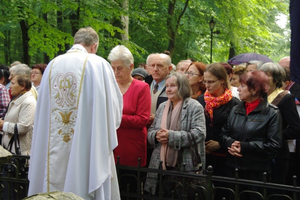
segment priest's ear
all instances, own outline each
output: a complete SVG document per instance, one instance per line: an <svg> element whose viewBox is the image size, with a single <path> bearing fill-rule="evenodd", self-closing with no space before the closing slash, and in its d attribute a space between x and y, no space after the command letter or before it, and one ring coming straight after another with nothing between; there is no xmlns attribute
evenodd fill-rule
<svg viewBox="0 0 300 200"><path fill-rule="evenodd" d="M98 47L98 43L93 43L95 44L91 45L90 50L91 52L88 53L96 54L97 52Z"/></svg>

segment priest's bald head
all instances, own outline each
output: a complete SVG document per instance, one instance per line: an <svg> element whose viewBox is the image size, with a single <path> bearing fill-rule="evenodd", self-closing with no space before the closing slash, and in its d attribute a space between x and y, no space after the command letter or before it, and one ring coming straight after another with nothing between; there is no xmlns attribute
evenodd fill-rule
<svg viewBox="0 0 300 200"><path fill-rule="evenodd" d="M90 27L85 27L87 28L80 28L76 33L74 37L74 44L79 44L83 46L88 52L89 53L93 53L94 55L97 51L98 46L99 42L99 38L97 33L94 29Z"/></svg>

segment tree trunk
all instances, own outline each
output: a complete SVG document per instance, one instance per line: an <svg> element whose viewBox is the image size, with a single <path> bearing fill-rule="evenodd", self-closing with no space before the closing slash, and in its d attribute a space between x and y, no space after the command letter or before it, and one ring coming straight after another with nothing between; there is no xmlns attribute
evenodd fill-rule
<svg viewBox="0 0 300 200"><path fill-rule="evenodd" d="M179 16L175 25L175 28L173 24L174 13L175 11L176 0L170 0L169 2L168 13L167 24L169 39L168 51L170 52L170 56L172 56L175 50L175 42L177 34L178 29L180 24L180 21L185 12L189 2L189 0L186 0L184 9L182 11Z"/></svg>
<svg viewBox="0 0 300 200"><path fill-rule="evenodd" d="M236 53L235 50L233 42L230 42L230 45L229 56L228 60L235 56Z"/></svg>
<svg viewBox="0 0 300 200"><path fill-rule="evenodd" d="M23 60L22 58L23 63L28 64L26 65L30 65L29 48L29 41L30 39L28 35L28 28L25 20L21 20L20 23L21 30L22 34L23 53Z"/></svg>
<svg viewBox="0 0 300 200"><path fill-rule="evenodd" d="M43 63L47 64L48 62L49 64L50 59L48 55L45 53L43 53ZM45 22L47 23L48 21L47 13L43 13L42 16ZM43 36L46 38L46 35Z"/></svg>
<svg viewBox="0 0 300 200"><path fill-rule="evenodd" d="M122 30L126 33L122 33L121 36L122 40L129 40L129 36L128 38L129 32L128 33L129 25L129 17L128 15L126 16L123 15L121 18L122 24ZM129 1L127 0L123 0L122 4L122 8L128 12L129 10Z"/></svg>
<svg viewBox="0 0 300 200"><path fill-rule="evenodd" d="M80 0L77 0L78 7L76 11L77 12L72 12L69 16L70 21L71 25L72 35L73 37L78 30L79 28L80 11Z"/></svg>

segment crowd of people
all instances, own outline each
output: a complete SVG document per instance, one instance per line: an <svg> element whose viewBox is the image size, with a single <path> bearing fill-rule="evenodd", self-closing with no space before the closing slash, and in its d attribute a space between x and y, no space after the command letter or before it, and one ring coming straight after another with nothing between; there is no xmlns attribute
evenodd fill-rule
<svg viewBox="0 0 300 200"><path fill-rule="evenodd" d="M291 184L293 175L300 177L300 157L299 153L300 125L299 112L300 86L289 79L289 58L285 57L276 63L253 60L233 67L225 62L207 64L191 59L182 60L175 66L167 52L153 53L148 56L145 63L141 63L134 70L134 59L130 50L123 45L118 45L111 50L107 60L96 55L100 39L94 29L82 28L75 34L73 47L66 53L55 58L48 64L36 64L30 67L17 61L9 67L4 65L0 65L0 115L1 145L15 153L15 148L11 141L16 128L18 129L21 155L31 155L29 171L30 186L28 195L53 191L73 192L85 199L120 199L120 190L127 189L127 184L119 186L117 182L133 171L121 170L117 176L115 164L166 170L188 171L194 168L189 137L194 137L204 169L212 165L214 175L234 177L235 169L239 169L239 177L254 180L263 180L263 173L268 172L269 181L276 183ZM147 173L142 191L157 195L157 173ZM171 196L169 189L165 188L165 197ZM227 186L216 181L215 186ZM220 198L227 195L219 192ZM133 186L135 181L127 180ZM164 180L171 179L165 175Z"/></svg>

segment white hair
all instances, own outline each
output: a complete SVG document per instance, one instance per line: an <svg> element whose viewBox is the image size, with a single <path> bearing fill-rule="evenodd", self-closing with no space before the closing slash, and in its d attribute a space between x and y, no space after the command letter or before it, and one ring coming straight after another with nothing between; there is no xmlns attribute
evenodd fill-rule
<svg viewBox="0 0 300 200"><path fill-rule="evenodd" d="M129 68L131 64L135 63L134 62L134 59L132 54L128 48L123 45L117 45L117 46L113 48L108 56L108 60L111 62L118 61L122 61L125 66Z"/></svg>

